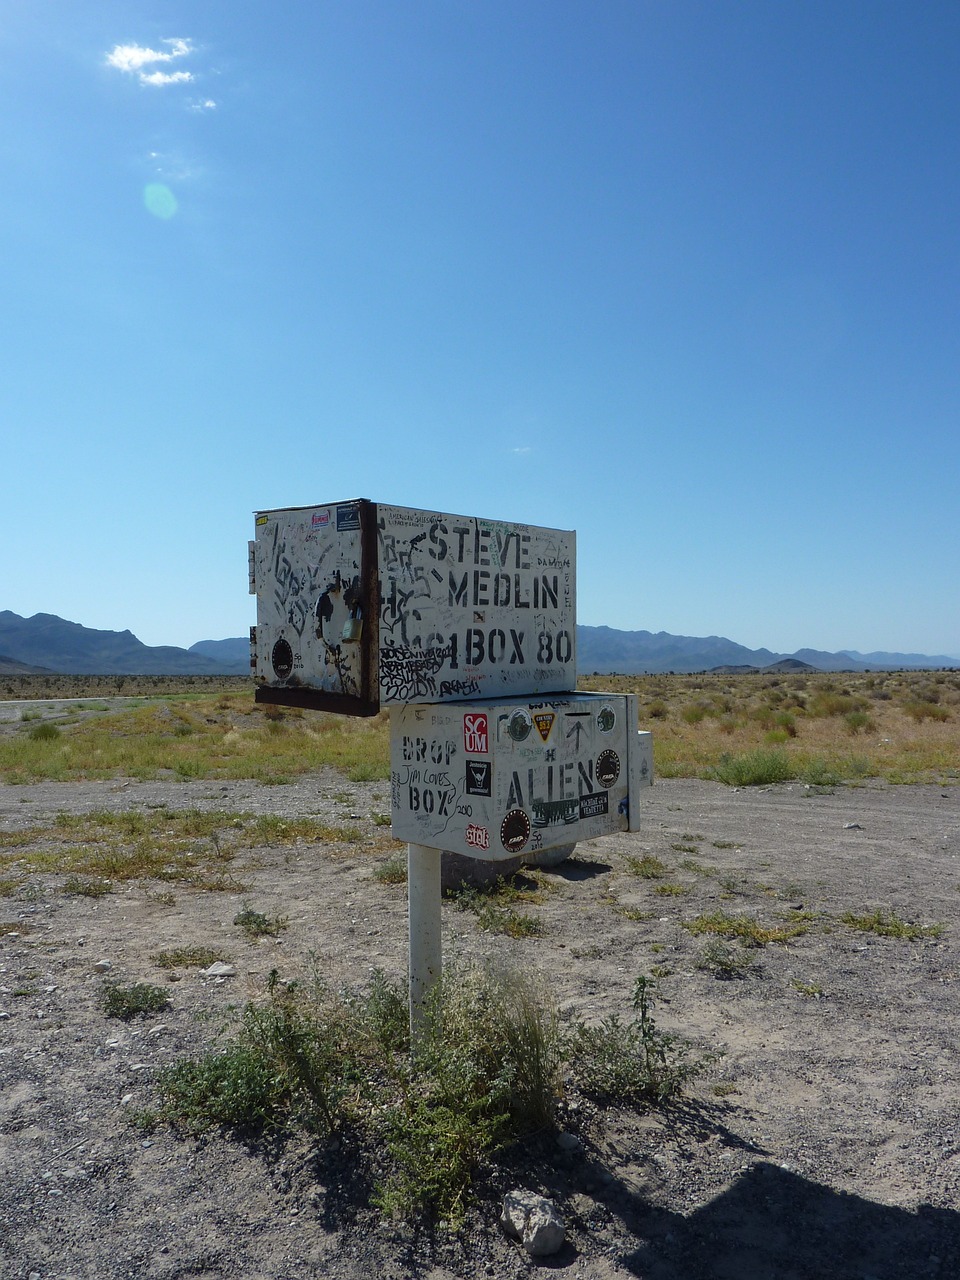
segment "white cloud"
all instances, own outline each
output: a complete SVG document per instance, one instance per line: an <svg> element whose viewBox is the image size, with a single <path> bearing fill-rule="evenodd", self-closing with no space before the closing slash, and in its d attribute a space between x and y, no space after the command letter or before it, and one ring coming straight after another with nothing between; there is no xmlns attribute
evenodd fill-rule
<svg viewBox="0 0 960 1280"><path fill-rule="evenodd" d="M139 77L141 83L157 86L175 83L182 83L191 82L194 78L192 74L188 72L165 73L160 71L156 71L148 74L141 73Z"/></svg>
<svg viewBox="0 0 960 1280"><path fill-rule="evenodd" d="M201 111L216 110L218 105L216 101L211 99L194 101L190 104L191 110L199 112Z"/></svg>
<svg viewBox="0 0 960 1280"><path fill-rule="evenodd" d="M513 454L520 455L528 454L532 452L532 448L529 446L517 446L519 447L514 447L510 450Z"/></svg>
<svg viewBox="0 0 960 1280"><path fill-rule="evenodd" d="M194 50L190 39L174 38L162 41L168 50L157 50L135 44L117 45L106 55L106 64L125 73L136 74L140 83L144 85L161 86L169 84L191 82L194 78L192 73L186 71L166 72L155 70L147 72L143 69L158 63L168 63L190 54Z"/></svg>

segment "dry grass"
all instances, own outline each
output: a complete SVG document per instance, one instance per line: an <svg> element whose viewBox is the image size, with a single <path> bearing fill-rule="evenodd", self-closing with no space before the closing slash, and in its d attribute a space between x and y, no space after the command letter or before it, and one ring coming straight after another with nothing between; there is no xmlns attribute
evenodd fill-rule
<svg viewBox="0 0 960 1280"><path fill-rule="evenodd" d="M818 785L876 776L895 783L930 781L956 783L960 777L960 671L781 675L593 676L580 681L582 688L637 693L640 699L640 728L653 730L656 770L662 776L718 777L725 763L735 763L756 752L785 761L790 775Z"/></svg>
<svg viewBox="0 0 960 1280"><path fill-rule="evenodd" d="M6 872L11 883L18 886L32 872L67 876L65 886L145 880L173 883L209 891L243 892L245 887L234 864L240 852L266 845L322 844L327 848L354 847L363 836L358 828L333 826L311 818L287 819L274 816L193 810L175 811L165 809L147 812L97 812L80 815L61 814L55 820L16 832L0 832L0 860L0 872ZM373 855L398 845L388 837L364 841L364 849Z"/></svg>
<svg viewBox="0 0 960 1280"><path fill-rule="evenodd" d="M580 680L581 689L638 693L641 728L653 729L656 769L661 776L717 777L735 783L794 777L818 786L876 776L895 783L960 780L960 671L844 674L594 676ZM34 736L36 720L16 725L0 739L0 779L9 783L118 777L251 779L277 784L328 765L339 769L355 782L389 777L389 733L387 712L367 720L255 704L250 681L226 679L204 687L202 679L142 678L32 677L27 686L20 678L10 696L60 697L135 693L141 701L122 710L102 710L82 718L66 710L55 722L62 732L46 739Z"/></svg>

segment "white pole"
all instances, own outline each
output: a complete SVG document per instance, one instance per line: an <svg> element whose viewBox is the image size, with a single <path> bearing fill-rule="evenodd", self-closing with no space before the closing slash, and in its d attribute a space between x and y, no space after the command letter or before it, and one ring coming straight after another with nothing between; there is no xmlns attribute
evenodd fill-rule
<svg viewBox="0 0 960 1280"><path fill-rule="evenodd" d="M442 970L440 850L410 843L408 849L409 990L411 1041L415 1047L423 1027L425 1003L432 988L440 978Z"/></svg>

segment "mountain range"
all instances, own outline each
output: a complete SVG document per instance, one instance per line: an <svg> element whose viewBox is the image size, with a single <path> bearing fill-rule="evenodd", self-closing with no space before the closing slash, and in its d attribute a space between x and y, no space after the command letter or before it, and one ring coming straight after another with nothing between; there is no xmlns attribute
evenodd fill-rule
<svg viewBox="0 0 960 1280"><path fill-rule="evenodd" d="M43 612L26 619L10 611L0 611L0 674L52 671L65 674L128 675L249 675L249 639L245 637L198 641L188 649L171 646L146 646L129 630L120 632L92 629ZM752 650L721 636L689 637L660 632L618 630L604 626L577 625L578 670L585 674L687 673L714 670L745 671L771 668L859 671L907 668L932 669L960 666L960 657L910 653L802 650L782 655L766 649Z"/></svg>

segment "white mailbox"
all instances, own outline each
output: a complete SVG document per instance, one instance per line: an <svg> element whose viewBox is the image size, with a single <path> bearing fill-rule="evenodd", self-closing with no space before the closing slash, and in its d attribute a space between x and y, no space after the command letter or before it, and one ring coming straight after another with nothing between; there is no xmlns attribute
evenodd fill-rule
<svg viewBox="0 0 960 1280"><path fill-rule="evenodd" d="M473 701L468 705L420 704L391 709L391 773L393 834L413 844L495 861L639 827L639 787L653 783L652 735L637 732L637 695L570 693L560 696Z"/></svg>
<svg viewBox="0 0 960 1280"><path fill-rule="evenodd" d="M257 623L251 634L256 699L367 716L390 704L451 701L561 691L576 685L575 532L404 508L361 500L256 513L256 539L250 543L250 589L257 597Z"/></svg>

